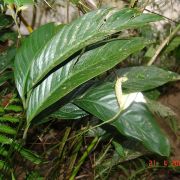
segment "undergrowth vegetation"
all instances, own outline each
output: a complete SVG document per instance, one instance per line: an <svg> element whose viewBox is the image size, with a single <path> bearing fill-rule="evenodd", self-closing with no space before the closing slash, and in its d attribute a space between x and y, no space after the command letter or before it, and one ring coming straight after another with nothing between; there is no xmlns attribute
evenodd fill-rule
<svg viewBox="0 0 180 180"><path fill-rule="evenodd" d="M32 0L5 0L0 2L1 11L0 18L0 143L0 179L7 179L106 179L160 179L165 177L172 178L178 176L180 162L177 153L179 138L179 124L177 115L172 109L159 101L160 97L180 79L179 70L179 53L180 43L179 32L180 26L176 21L168 22L166 36L162 41L162 34L155 28L155 24L168 18L153 12L143 13L148 4L140 1L125 1L125 6L121 8L102 7L100 1L98 5L92 1L71 0L66 2L67 24L48 23L35 27L36 9L40 3ZM32 4L33 12L32 26L27 21L23 13L27 4ZM69 13L71 6L77 9L79 16L70 22ZM53 10L55 1L44 1L45 6ZM29 34L24 36L21 31L22 24L28 30ZM167 128L160 127L165 123ZM159 119L164 123L159 124Z"/></svg>

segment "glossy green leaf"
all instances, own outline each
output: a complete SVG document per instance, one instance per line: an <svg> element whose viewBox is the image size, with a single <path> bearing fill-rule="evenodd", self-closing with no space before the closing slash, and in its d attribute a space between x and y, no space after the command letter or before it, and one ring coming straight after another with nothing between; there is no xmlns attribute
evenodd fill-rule
<svg viewBox="0 0 180 180"><path fill-rule="evenodd" d="M126 58L131 54L144 48L149 42L148 42L142 38L133 38L129 40L118 40L112 41L94 49L89 50L81 56L76 57L68 63L61 68L54 72L32 91L28 105L27 116L28 121L30 121L38 114L43 110L51 105L66 95L74 89L83 83L104 72L110 69L117 64Z"/></svg>
<svg viewBox="0 0 180 180"><path fill-rule="evenodd" d="M104 39L106 37L127 28L133 28L138 27L144 25L149 22L160 20L160 16L149 14L140 14L137 10L133 9L123 9L119 11L115 11L114 9L101 9L86 14L80 18L74 21L70 24L64 26L46 45L42 50L37 53L32 65L29 75L27 83L27 92L40 81L44 77L55 67L64 61L76 52L81 49L89 45L97 42Z"/></svg>
<svg viewBox="0 0 180 180"><path fill-rule="evenodd" d="M160 68L153 66L147 67L149 66L139 66L137 67L123 68L119 70L116 71L116 75L117 75L120 77L126 77L127 79L126 81L122 83L122 85L123 89L127 92L139 92L148 90L153 89L160 86L165 84L168 82L172 81L176 81L180 79L180 75L176 73L169 71L164 70ZM114 80L114 76L112 77L111 75L110 79Z"/></svg>
<svg viewBox="0 0 180 180"><path fill-rule="evenodd" d="M149 154L148 150L144 148L142 144L140 142L136 141L132 141L132 139L129 139L125 141L122 143L123 149L124 147L124 152L125 156L121 158L120 158L119 162L122 162L132 160L138 158L142 156L146 156L144 155Z"/></svg>
<svg viewBox="0 0 180 180"><path fill-rule="evenodd" d="M39 51L44 48L45 44L50 40L55 33L56 33L57 29L53 23L51 23L43 26L42 26L31 34L24 42L23 40L23 44L19 49L16 55L15 62L15 75L16 85L18 90L21 97L24 98L24 89L26 84L26 80L28 75L28 72L31 66L33 59Z"/></svg>
<svg viewBox="0 0 180 180"><path fill-rule="evenodd" d="M159 154L163 156L169 156L170 150L170 145L168 140L165 136L165 134L161 132L160 128L157 123L152 114L148 109L144 103L138 103L134 102L126 110L122 112L120 116L117 117L114 122L111 123L119 132L126 136L134 138L142 142L145 147L151 151ZM115 93L114 88L111 83L107 83L96 88L90 90L78 99L75 100L75 104L97 117L103 121L107 121L116 115L119 111L119 107Z"/></svg>
<svg viewBox="0 0 180 180"><path fill-rule="evenodd" d="M87 113L75 105L71 103L69 103L67 104L55 112L50 115L50 117L61 119L78 119L88 115Z"/></svg>
<svg viewBox="0 0 180 180"><path fill-rule="evenodd" d="M145 97L151 100L155 100L153 101L158 100L158 98L159 98L161 94L159 90L157 89L151 89L153 90L144 91L143 94Z"/></svg>

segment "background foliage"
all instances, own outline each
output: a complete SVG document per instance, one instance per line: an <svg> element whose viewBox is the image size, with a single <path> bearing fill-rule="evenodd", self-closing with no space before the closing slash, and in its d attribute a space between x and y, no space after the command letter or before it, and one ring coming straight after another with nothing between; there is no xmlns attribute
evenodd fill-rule
<svg viewBox="0 0 180 180"><path fill-rule="evenodd" d="M142 13L148 11L153 2L135 1L123 1L119 4L115 2L79 1L47 1L41 2L29 1L1 1L0 28L0 65L0 94L1 98L0 115L0 159L1 178L22 179L39 179L43 178L60 179L109 179L113 178L136 179L139 175L142 179L148 177L163 178L161 171L169 177L175 177L179 174L178 167L171 164L174 159L178 160L178 153L179 123L175 112L158 101L169 89L173 90L179 78L179 28L178 19L171 19L156 13ZM62 9L61 13L65 15L64 24L49 23L42 25L44 12L48 17L58 7ZM164 35L164 39L158 29L159 20L166 20ZM33 12L31 21L25 14L28 4L30 4ZM156 166L151 166L151 160L156 160ZM169 162L169 166L165 168L164 161ZM117 8L108 8L115 3ZM157 21L155 25L150 23ZM154 3L153 7L159 4ZM161 126L162 121L165 125Z"/></svg>

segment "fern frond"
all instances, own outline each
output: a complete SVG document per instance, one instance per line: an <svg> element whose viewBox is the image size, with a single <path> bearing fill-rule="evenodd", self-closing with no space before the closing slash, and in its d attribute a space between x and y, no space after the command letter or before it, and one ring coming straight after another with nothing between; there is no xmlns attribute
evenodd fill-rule
<svg viewBox="0 0 180 180"><path fill-rule="evenodd" d="M0 143L5 144L12 144L13 140L12 139L7 137L3 135L0 135Z"/></svg>
<svg viewBox="0 0 180 180"><path fill-rule="evenodd" d="M15 117L4 115L6 116L0 117L0 122L4 122L17 123L19 122L19 119Z"/></svg>
<svg viewBox="0 0 180 180"><path fill-rule="evenodd" d="M42 161L41 157L36 154L33 152L27 149L22 147L20 144L14 143L13 145L15 146L13 146L16 151L20 153L22 157L34 163L35 164L40 164Z"/></svg>
<svg viewBox="0 0 180 180"><path fill-rule="evenodd" d="M0 132L3 133L7 134L14 135L16 134L16 130L9 126L8 125L0 124Z"/></svg>
<svg viewBox="0 0 180 180"><path fill-rule="evenodd" d="M8 111L18 112L22 112L23 110L22 106L12 105L10 105L6 107L5 110Z"/></svg>

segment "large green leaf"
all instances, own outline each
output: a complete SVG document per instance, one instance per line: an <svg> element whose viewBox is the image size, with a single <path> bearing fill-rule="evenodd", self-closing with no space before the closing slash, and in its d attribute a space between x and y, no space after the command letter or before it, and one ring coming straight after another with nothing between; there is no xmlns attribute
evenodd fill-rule
<svg viewBox="0 0 180 180"><path fill-rule="evenodd" d="M71 103L70 103L66 104L66 105L62 107L58 110L50 115L50 117L61 119L78 119L88 115L88 114L77 106Z"/></svg>
<svg viewBox="0 0 180 180"><path fill-rule="evenodd" d="M81 56L76 57L68 63L58 70L53 73L40 84L33 90L29 101L27 113L27 118L29 122L39 113L43 110L51 105L66 95L74 89L83 83L100 74L108 70L123 60L131 54L144 48L149 42L148 42L142 38L133 38L129 40L118 40L112 41L94 49L89 50Z"/></svg>
<svg viewBox="0 0 180 180"><path fill-rule="evenodd" d="M142 142L145 147L154 152L164 156L169 156L170 151L170 147L168 139L165 136L161 131L158 125L153 116L147 108L144 103L138 103L134 102L124 111L111 123L118 131L126 136L134 138ZM103 121L107 121L116 115L120 111L119 107L115 93L114 88L111 83L107 83L96 88L90 90L78 99L75 100L75 104L97 117Z"/></svg>
<svg viewBox="0 0 180 180"><path fill-rule="evenodd" d="M70 24L65 26L53 37L51 41L49 41L43 49L37 53L33 62L29 75L27 83L27 92L40 81L44 77L56 66L64 61L76 52L81 49L90 44L98 42L106 37L124 29L138 27L143 25L149 22L156 21L161 19L159 16L150 14L140 14L137 10L133 9L125 9L118 11L111 9L101 9L89 13L74 21Z"/></svg>
<svg viewBox="0 0 180 180"><path fill-rule="evenodd" d="M172 81L176 81L180 79L180 75L176 73L170 71L164 70L160 68L153 66L147 67L149 66L136 66L138 67L123 68L119 70L117 70L115 74L119 76L120 77L125 77L128 79L122 83L122 85L123 89L127 92L137 92L144 91L148 90L153 89L166 83ZM108 78L111 80L114 80L114 74Z"/></svg>
<svg viewBox="0 0 180 180"><path fill-rule="evenodd" d="M33 59L37 53L43 49L45 45L52 37L56 33L57 29L53 23L51 23L40 27L40 28L32 33L28 38L24 40L23 44L19 49L16 56L15 61L15 75L16 85L18 90L21 97L24 98L24 89L26 84L26 80L28 75L28 72L31 66Z"/></svg>

